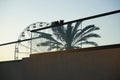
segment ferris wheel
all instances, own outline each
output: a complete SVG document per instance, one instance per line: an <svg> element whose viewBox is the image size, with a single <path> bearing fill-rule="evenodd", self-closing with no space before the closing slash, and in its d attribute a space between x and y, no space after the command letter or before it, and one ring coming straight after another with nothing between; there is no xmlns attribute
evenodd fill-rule
<svg viewBox="0 0 120 80"><path fill-rule="evenodd" d="M32 33L31 30L32 30L45 27L48 26L50 26L50 24L46 22L37 22L35 23L34 23L25 28L20 34L18 38L18 42L20 40L30 39L31 38L31 40L20 42L16 43L15 46L15 51L14 56L15 60L21 59L25 57L29 57L30 54L43 52L47 51L47 46L46 48L42 47L38 47L37 45L39 42L43 42L45 40L41 38L33 39L32 38L39 37L39 34L37 33ZM43 30L40 32L49 32L49 28L48 30Z"/></svg>

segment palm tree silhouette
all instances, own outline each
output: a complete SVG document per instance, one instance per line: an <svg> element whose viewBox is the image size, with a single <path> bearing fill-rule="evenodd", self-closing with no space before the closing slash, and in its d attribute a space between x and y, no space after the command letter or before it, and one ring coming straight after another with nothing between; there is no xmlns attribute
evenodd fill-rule
<svg viewBox="0 0 120 80"><path fill-rule="evenodd" d="M39 32L40 35L38 35L42 38L46 39L46 41L41 43L37 44L37 46L46 46L50 45L51 46L47 49L50 50L55 49L60 50L64 50L75 49L83 47L80 45L87 44L95 46L99 46L98 45L97 43L93 41L89 41L90 38L100 38L101 36L95 33L92 32L98 30L101 28L94 26L96 25L89 25L85 27L82 29L80 27L81 22L76 22L74 26L72 26L72 23L67 24L67 26L63 26L63 25L58 27L52 28L52 32L54 33L50 34L50 33Z"/></svg>

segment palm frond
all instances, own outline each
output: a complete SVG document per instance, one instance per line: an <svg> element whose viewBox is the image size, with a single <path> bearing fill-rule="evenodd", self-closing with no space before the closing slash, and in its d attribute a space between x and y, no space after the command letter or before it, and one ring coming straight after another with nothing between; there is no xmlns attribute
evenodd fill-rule
<svg viewBox="0 0 120 80"><path fill-rule="evenodd" d="M95 42L91 41L84 41L86 42L82 42L77 45L86 45L84 44L89 45L97 46L99 45Z"/></svg>
<svg viewBox="0 0 120 80"><path fill-rule="evenodd" d="M51 34L42 32L39 32L40 35L38 36L41 38L45 38L43 39L49 40L55 42L59 42L53 38Z"/></svg>
<svg viewBox="0 0 120 80"><path fill-rule="evenodd" d="M79 36L82 35L87 32L87 33L92 31L96 28L95 27L94 25L89 25L87 26L80 31L80 32L76 34L74 39L75 39Z"/></svg>
<svg viewBox="0 0 120 80"><path fill-rule="evenodd" d="M62 41L65 41L66 37L66 33L64 32L66 32L64 26L60 26L58 27L52 28L53 33L57 38L58 39Z"/></svg>
<svg viewBox="0 0 120 80"><path fill-rule="evenodd" d="M63 48L58 45L53 45L55 46L51 46L47 49L49 50L58 49L59 49Z"/></svg>
<svg viewBox="0 0 120 80"><path fill-rule="evenodd" d="M72 34L75 34L78 30L80 24L81 24L80 20L78 23L77 21L74 27L73 26Z"/></svg>
<svg viewBox="0 0 120 80"><path fill-rule="evenodd" d="M75 35L74 40L76 40L81 37L87 34L88 33L93 32L91 31L99 30L99 27L97 27L93 25L89 25L84 28L79 32Z"/></svg>
<svg viewBox="0 0 120 80"><path fill-rule="evenodd" d="M79 29L79 25L81 24L80 20L79 22L76 22L75 26L72 26L71 36L72 40L73 40L75 36L81 29Z"/></svg>
<svg viewBox="0 0 120 80"><path fill-rule="evenodd" d="M93 33L89 33L91 34L83 35L84 36L79 36L79 38L77 38L76 42L73 44L76 44L81 41L86 41L90 38L100 38L101 36L97 34Z"/></svg>
<svg viewBox="0 0 120 80"><path fill-rule="evenodd" d="M72 32L73 26L72 28L72 23L71 23L67 25L66 36L66 43L71 44L73 38L72 37Z"/></svg>
<svg viewBox="0 0 120 80"><path fill-rule="evenodd" d="M94 26L96 25L88 25L92 27L91 28L85 31L82 35L88 34L89 33L100 29L101 28Z"/></svg>
<svg viewBox="0 0 120 80"><path fill-rule="evenodd" d="M59 45L63 45L63 44L57 41L56 42L52 41L47 41L37 44L37 46L52 46Z"/></svg>
<svg viewBox="0 0 120 80"><path fill-rule="evenodd" d="M74 49L78 49L82 47L79 46L74 46Z"/></svg>
<svg viewBox="0 0 120 80"><path fill-rule="evenodd" d="M46 42L38 43L37 46L46 46L50 45L50 42L48 41L44 41Z"/></svg>

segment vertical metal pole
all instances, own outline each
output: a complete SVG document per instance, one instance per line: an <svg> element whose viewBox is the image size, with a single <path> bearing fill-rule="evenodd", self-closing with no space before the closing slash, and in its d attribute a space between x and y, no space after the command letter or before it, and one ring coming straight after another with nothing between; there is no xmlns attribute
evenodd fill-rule
<svg viewBox="0 0 120 80"><path fill-rule="evenodd" d="M17 52L16 54L16 47L15 49L14 56L14 60L17 60L17 55L16 57Z"/></svg>
<svg viewBox="0 0 120 80"><path fill-rule="evenodd" d="M31 35L30 46L30 54L32 54L32 33L31 31Z"/></svg>
<svg viewBox="0 0 120 80"><path fill-rule="evenodd" d="M82 30L82 21L81 23L81 32ZM81 42L81 49L82 47L82 40ZM81 37L82 39L82 35L81 33Z"/></svg>
<svg viewBox="0 0 120 80"><path fill-rule="evenodd" d="M18 60L19 56L18 58L18 48L16 48L17 45L15 43L15 49L14 56L14 60Z"/></svg>

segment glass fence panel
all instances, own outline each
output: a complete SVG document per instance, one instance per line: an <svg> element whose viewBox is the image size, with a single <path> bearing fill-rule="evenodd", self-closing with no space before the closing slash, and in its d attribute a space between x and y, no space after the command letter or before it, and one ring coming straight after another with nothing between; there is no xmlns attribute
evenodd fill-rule
<svg viewBox="0 0 120 80"><path fill-rule="evenodd" d="M32 41L32 45L30 46L32 46L31 51L31 53L42 53L50 51L48 49L50 46L50 42L49 42L45 44L45 42L47 42L49 37L51 37L51 31L52 33L51 29L44 29L46 30L37 31L32 33L32 37L38 37L35 39L30 40Z"/></svg>
<svg viewBox="0 0 120 80"><path fill-rule="evenodd" d="M102 46L104 45L119 44L120 42L120 36L119 38L120 30L120 23L119 25L120 19L120 15L118 14L113 14L115 15L111 15L103 17L96 18L88 20L82 21L81 23L81 21L70 23L60 26L47 29L37 31L32 33L32 37L40 37L37 39L32 40L32 53L42 53L46 52L55 51L65 50L81 48L90 47Z"/></svg>
<svg viewBox="0 0 120 80"><path fill-rule="evenodd" d="M51 28L38 31L34 32L32 32L32 37L40 37L36 39L33 39L32 42L32 53L43 53L47 52L56 51L60 50L60 46L62 49L64 45L61 45L65 43L65 42L60 40L63 38L60 38L62 34L62 36L63 36L62 32L58 31L62 28L62 29L65 28L66 29L68 24L66 25L64 25L56 27ZM64 29L63 32L65 32Z"/></svg>
<svg viewBox="0 0 120 80"><path fill-rule="evenodd" d="M97 43L98 43L99 46L105 45L120 44L120 35L119 37L120 33L120 14L113 14L115 15L111 15L103 17L96 18L89 20L83 21L82 25L83 29L85 26L91 25L95 25L95 26L100 28L99 30L95 30L92 32L96 33L102 37L100 38L93 38L89 39L96 42Z"/></svg>
<svg viewBox="0 0 120 80"><path fill-rule="evenodd" d="M30 50L31 46L31 44L30 46L31 42L30 40L27 41L19 42L15 44L14 49L15 53L14 51L14 59L16 60L29 57L30 55L31 50L30 52L31 48Z"/></svg>
<svg viewBox="0 0 120 80"><path fill-rule="evenodd" d="M11 44L11 45L0 46L0 62L3 61L5 61L14 60L14 56L15 48L15 44Z"/></svg>

